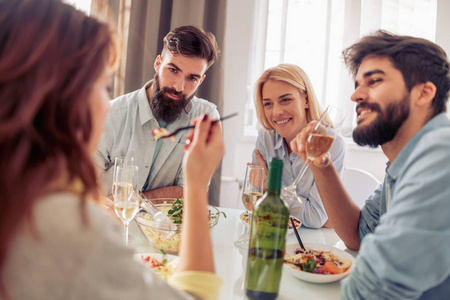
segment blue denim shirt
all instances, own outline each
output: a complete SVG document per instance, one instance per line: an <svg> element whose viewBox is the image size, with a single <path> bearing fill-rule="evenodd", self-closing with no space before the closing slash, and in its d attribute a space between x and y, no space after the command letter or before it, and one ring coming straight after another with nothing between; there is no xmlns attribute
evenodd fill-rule
<svg viewBox="0 0 450 300"><path fill-rule="evenodd" d="M290 214L300 219L305 227L316 228L321 228L328 218L319 195L312 172L308 169L303 177L297 187L297 194L303 199L303 203L287 201L290 207ZM269 158L273 157L277 157L283 160L282 186L287 186L293 183L296 177L299 173L304 164L303 160L293 152L289 154L285 140L274 130L259 129L255 150L259 150L263 158L267 164ZM344 139L338 135L332 145L330 152L333 163L342 178L344 166L345 148ZM254 151L252 164L258 164Z"/></svg>
<svg viewBox="0 0 450 300"><path fill-rule="evenodd" d="M384 182L367 201L361 212L358 234L361 241L361 246L354 270L342 283L342 299L449 299L450 295L450 128L450 122L446 114L440 114L429 121L405 146L394 161L388 165Z"/></svg>

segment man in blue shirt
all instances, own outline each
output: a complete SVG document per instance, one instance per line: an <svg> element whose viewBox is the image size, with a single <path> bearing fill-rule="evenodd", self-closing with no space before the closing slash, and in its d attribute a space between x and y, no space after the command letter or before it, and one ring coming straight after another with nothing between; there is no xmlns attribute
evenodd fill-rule
<svg viewBox="0 0 450 300"><path fill-rule="evenodd" d="M389 160L384 181L360 210L346 192L328 155L314 161L311 167L320 194L331 224L348 248L359 250L354 271L342 284L342 299L449 299L450 292L450 170L448 166L450 159L450 122L445 113L450 84L449 65L446 53L437 45L424 39L394 35L384 31L380 31L368 36L343 51L344 59L355 79L355 91L350 99L356 103L357 125L352 136L359 145L380 146ZM293 142L292 149L305 160L305 138L312 125L308 126Z"/></svg>

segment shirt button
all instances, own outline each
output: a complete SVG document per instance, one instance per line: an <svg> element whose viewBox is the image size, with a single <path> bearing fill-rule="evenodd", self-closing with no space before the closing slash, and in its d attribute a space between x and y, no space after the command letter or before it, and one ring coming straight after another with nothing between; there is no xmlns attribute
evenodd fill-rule
<svg viewBox="0 0 450 300"><path fill-rule="evenodd" d="M149 166L149 164L145 164L145 168L148 168Z"/></svg>

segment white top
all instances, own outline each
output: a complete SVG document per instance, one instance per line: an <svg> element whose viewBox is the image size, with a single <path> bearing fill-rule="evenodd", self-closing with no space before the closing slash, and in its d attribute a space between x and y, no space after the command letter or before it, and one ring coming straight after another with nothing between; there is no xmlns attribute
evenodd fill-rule
<svg viewBox="0 0 450 300"><path fill-rule="evenodd" d="M162 280L147 267L134 261L132 249L125 247L119 226L102 212L94 203L88 203L88 209L87 218L90 224L84 224L80 212L81 207L79 199L72 193L57 193L40 200L33 211L33 226L24 226L20 228L9 248L9 255L3 268L2 273L8 291L12 299L123 299L194 299L186 293L175 289Z"/></svg>

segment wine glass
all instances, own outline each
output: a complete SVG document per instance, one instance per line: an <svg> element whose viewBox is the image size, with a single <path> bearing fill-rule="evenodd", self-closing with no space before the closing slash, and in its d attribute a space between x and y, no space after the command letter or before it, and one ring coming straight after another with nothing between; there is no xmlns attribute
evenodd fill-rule
<svg viewBox="0 0 450 300"><path fill-rule="evenodd" d="M113 170L113 172L111 192L112 197L114 197L114 191L116 184L116 170L118 166L130 165L134 165L134 158L132 157L116 157L115 160Z"/></svg>
<svg viewBox="0 0 450 300"><path fill-rule="evenodd" d="M246 173L242 193L242 201L247 211L248 216L249 224L251 224L251 220L253 208L257 200L263 195L264 187L264 168L259 165L247 165ZM236 241L235 240L235 245L239 248L247 249L249 241L249 234L246 230L242 236Z"/></svg>
<svg viewBox="0 0 450 300"><path fill-rule="evenodd" d="M129 223L135 216L139 209L140 204L139 197L137 190L137 185L138 167L133 165L125 164L116 167L115 171L114 188L113 186L114 194L114 206L116 214L122 221L124 225L125 244L128 245L128 227Z"/></svg>
<svg viewBox="0 0 450 300"><path fill-rule="evenodd" d="M329 105L324 111L313 129L310 133L306 141L306 149L307 159L294 182L290 185L282 188L282 196L287 200L303 202L297 194L297 186L308 168L308 164L317 158L327 153L331 147L333 142L338 134L338 130L342 124L345 118L345 114L340 108ZM329 126L330 122L334 124L334 129Z"/></svg>

